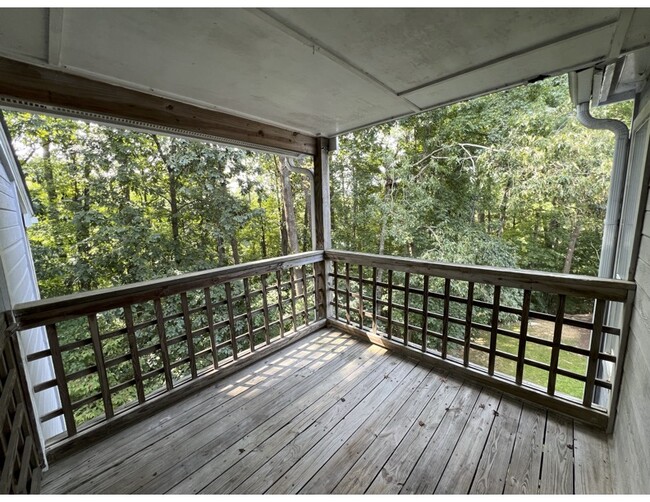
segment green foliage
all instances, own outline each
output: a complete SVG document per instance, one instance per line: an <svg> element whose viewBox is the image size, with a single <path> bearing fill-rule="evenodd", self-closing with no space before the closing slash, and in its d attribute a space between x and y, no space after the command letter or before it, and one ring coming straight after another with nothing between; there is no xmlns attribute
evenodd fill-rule
<svg viewBox="0 0 650 502"><path fill-rule="evenodd" d="M613 150L612 133L588 130L577 122L570 101L565 78L553 78L343 136L330 164L333 247L356 251L417 257L446 262L553 271L593 275L597 272ZM281 186L276 160L270 155L254 154L211 144L121 130L82 122L14 112L5 114L27 177L38 220L28 231L43 298L281 255L286 246ZM292 173L291 180L301 250L311 249L306 179ZM84 319L62 322L59 331L63 344L89 337ZM73 400L100 391L96 374L70 382ZM89 346L71 351L65 363L70 373L93 365ZM597 110L594 114L628 120L632 114L629 101ZM122 312L108 312L100 320L102 334L123 329ZM117 357L128 352L123 335L105 339L104 351ZM117 365L110 370L111 386L133 379L129 365ZM160 351L153 351L140 361L144 371L161 367ZM84 422L101 412L100 402L81 407L77 416ZM545 295L533 295L533 309L553 312L554 306ZM520 305L521 293L504 287L501 300L508 305ZM477 284L474 299L491 303L493 287ZM152 305L135 307L136 323L153 318ZM115 396L116 404L127 403L136 397L132 386ZM169 338L184 334L183 322L168 322ZM170 347L173 361L183 357L188 348L179 343ZM465 296L467 283L452 281L452 295ZM573 302L567 310L582 313L590 310L590 303ZM142 332L142 349L154 342L156 334ZM180 311L176 297L163 307L170 313ZM160 375L147 383L147 393L162 385ZM450 326L450 336L463 338L463 326ZM476 311L475 322L488 322L489 312ZM452 316L463 317L462 304L452 305ZM187 375L186 364L176 368L175 379ZM289 311L285 312L285 330L290 328ZM242 332L248 327L243 320L235 329Z"/></svg>

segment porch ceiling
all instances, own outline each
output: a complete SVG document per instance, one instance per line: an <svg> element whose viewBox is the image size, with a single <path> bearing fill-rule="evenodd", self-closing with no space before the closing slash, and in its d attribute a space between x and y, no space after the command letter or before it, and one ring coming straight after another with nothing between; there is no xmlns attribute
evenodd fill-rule
<svg viewBox="0 0 650 502"><path fill-rule="evenodd" d="M650 9L47 9L0 9L0 52L2 56L67 72L310 134L330 136L535 79L542 75L556 74L609 61L628 52L650 44Z"/></svg>

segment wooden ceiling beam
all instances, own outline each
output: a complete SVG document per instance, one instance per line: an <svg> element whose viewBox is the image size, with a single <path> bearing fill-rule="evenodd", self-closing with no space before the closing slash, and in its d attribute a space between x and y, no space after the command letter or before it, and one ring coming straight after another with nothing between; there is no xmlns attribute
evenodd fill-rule
<svg viewBox="0 0 650 502"><path fill-rule="evenodd" d="M0 57L0 105L63 116L71 116L94 121L119 125L133 129L158 131L174 135L191 137L250 148L292 155L316 155L316 137L220 112L75 75L55 70Z"/></svg>

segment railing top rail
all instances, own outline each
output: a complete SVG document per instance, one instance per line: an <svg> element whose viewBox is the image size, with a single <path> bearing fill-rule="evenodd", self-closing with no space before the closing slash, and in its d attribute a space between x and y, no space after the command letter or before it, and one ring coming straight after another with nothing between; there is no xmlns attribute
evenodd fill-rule
<svg viewBox="0 0 650 502"><path fill-rule="evenodd" d="M87 314L117 308L195 289L203 288L235 280L297 266L321 262L323 258L323 251L312 251L302 253L196 272L93 291L79 293L19 304L15 306L13 311L18 328L22 330Z"/></svg>
<svg viewBox="0 0 650 502"><path fill-rule="evenodd" d="M634 282L586 276L537 271L516 270L496 267L452 264L417 259L335 250L327 250L324 257L329 260L406 272L481 283L539 291L615 301L625 301L628 297L629 292L634 291L636 286Z"/></svg>

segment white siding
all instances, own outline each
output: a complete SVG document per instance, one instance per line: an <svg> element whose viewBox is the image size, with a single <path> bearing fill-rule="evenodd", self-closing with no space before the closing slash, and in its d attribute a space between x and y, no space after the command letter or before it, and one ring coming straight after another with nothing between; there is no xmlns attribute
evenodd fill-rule
<svg viewBox="0 0 650 502"><path fill-rule="evenodd" d="M612 470L616 493L650 493L650 404L650 203L643 212L637 226L641 233L638 257L635 263L636 270L634 276L637 287L632 315L617 416L614 431L610 439L610 453ZM648 162L647 153L647 128L642 132L646 135L643 154L632 155L632 169L645 170L646 176L638 179L647 179ZM644 120L650 112L650 90L646 88L640 109L639 118ZM644 183L642 192L648 193L647 181ZM634 130L642 131L640 126ZM640 138L634 138L639 142Z"/></svg>
<svg viewBox="0 0 650 502"><path fill-rule="evenodd" d="M34 267L23 221L26 208L21 206L21 200L24 201L26 194L16 182L21 183L4 131L0 127L0 259L1 269L4 276L0 282L7 290L5 297L10 305L35 300L40 298ZM19 338L23 355L48 348L44 329L40 328L21 333ZM54 378L50 360L42 360L27 364L28 377L33 385ZM41 415L59 407L59 399L55 388L33 395L37 413ZM63 420L59 418L44 423L41 432L44 440L63 431Z"/></svg>

